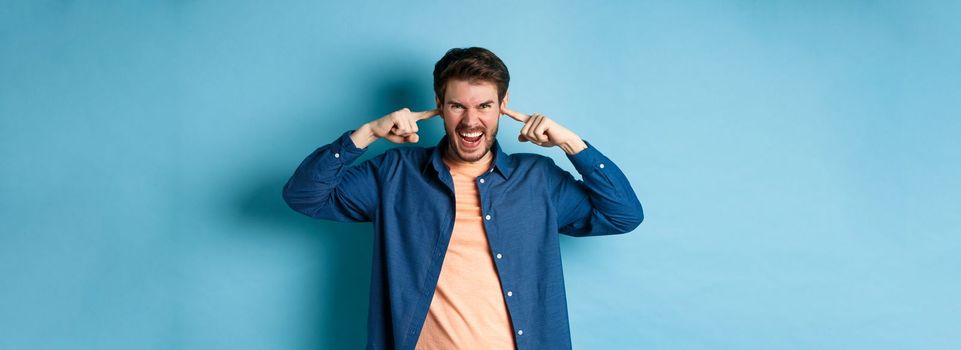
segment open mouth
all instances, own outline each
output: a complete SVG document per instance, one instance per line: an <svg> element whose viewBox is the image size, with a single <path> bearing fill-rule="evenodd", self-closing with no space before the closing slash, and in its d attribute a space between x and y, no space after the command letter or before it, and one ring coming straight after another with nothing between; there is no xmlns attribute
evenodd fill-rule
<svg viewBox="0 0 961 350"><path fill-rule="evenodd" d="M474 131L468 132L462 131L457 133L460 137L462 147L463 146L466 148L474 148L480 146L484 133L481 131Z"/></svg>

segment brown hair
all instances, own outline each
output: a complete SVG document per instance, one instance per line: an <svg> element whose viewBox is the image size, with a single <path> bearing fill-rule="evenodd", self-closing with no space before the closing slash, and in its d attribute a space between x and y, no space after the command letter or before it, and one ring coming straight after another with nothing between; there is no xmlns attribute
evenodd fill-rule
<svg viewBox="0 0 961 350"><path fill-rule="evenodd" d="M444 102L447 81L452 78L467 80L472 83L476 81L488 81L496 85L498 96L498 102L502 101L507 91L510 78L506 65L492 52L484 48L476 47L468 48L454 48L449 50L435 65L433 73L435 94L441 106Z"/></svg>

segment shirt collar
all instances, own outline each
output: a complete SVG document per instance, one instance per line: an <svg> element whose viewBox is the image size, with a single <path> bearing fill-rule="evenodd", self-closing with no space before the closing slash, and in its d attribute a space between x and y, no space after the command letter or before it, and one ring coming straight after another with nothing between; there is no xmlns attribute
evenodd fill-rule
<svg viewBox="0 0 961 350"><path fill-rule="evenodd" d="M426 170L433 169L439 173L448 171L442 159L444 153L447 150L449 137L444 135L432 151L430 162L425 165L422 172L426 174ZM492 164L493 171L501 175L503 179L509 178L511 171L511 163L508 154L504 153L499 145L499 141L495 139L491 152L494 154L494 160Z"/></svg>

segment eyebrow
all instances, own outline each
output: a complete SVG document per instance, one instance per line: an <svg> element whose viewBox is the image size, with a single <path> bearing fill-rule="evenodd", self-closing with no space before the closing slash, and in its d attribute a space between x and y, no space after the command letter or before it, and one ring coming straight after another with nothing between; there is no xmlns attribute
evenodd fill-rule
<svg viewBox="0 0 961 350"><path fill-rule="evenodd" d="M446 103L448 104L452 104L464 106L462 105L465 105L455 100L451 100ZM492 104L495 102L492 100L488 100L478 104L478 106L486 104Z"/></svg>

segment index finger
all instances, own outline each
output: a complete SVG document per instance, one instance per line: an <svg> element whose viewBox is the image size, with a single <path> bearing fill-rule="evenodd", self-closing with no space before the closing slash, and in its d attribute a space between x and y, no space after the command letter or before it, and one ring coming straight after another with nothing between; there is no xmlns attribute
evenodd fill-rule
<svg viewBox="0 0 961 350"><path fill-rule="evenodd" d="M433 109L428 111L418 112L415 113L415 118L417 121L429 119L434 117L438 115L438 111L437 109Z"/></svg>
<svg viewBox="0 0 961 350"><path fill-rule="evenodd" d="M501 112L506 115L513 119L523 123L526 123L530 116L525 114L514 111L505 107L501 109Z"/></svg>

